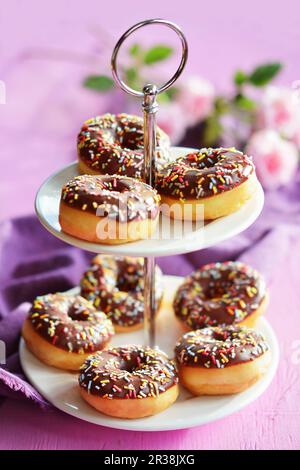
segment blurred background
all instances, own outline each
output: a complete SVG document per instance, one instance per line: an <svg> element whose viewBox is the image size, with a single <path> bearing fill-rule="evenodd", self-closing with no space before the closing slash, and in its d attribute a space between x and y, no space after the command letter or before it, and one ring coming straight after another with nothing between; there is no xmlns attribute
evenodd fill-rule
<svg viewBox="0 0 300 470"><path fill-rule="evenodd" d="M300 141L299 2L290 0L275 5L272 1L239 2L234 0L202 2L192 0L181 2L152 0L150 9L141 1L115 2L53 0L48 2L13 0L0 5L0 104L1 151L0 219L32 213L34 196L39 185L51 172L76 158L76 137L83 121L93 115L108 112L140 112L139 102L114 89L110 76L110 56L116 40L130 26L140 20L154 16L167 18L179 24L187 36L190 47L188 65L172 92L162 97L158 123L171 135L173 143L200 147L206 145L234 145L247 149L255 157L259 175L266 189L273 190L287 184L295 177ZM180 50L175 34L165 28L152 26L136 34L123 53L125 78L137 87L145 80L164 81L178 64Z"/></svg>

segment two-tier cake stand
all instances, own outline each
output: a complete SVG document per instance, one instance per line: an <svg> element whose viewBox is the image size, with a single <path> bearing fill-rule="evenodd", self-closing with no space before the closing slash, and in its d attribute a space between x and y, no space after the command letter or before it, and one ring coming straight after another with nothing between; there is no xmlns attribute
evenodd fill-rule
<svg viewBox="0 0 300 470"><path fill-rule="evenodd" d="M142 256L145 260L145 324L144 333L140 331L115 335L111 343L113 346L125 344L147 344L158 347L172 357L175 343L180 335L180 331L172 311L172 300L175 292L182 279L175 276L165 276L165 294L162 308L156 320L154 316L153 300L154 296L154 273L155 257L188 253L215 245L243 231L253 223L262 210L264 198L262 187L258 186L257 193L239 211L206 224L176 221L162 215L156 233L151 239L118 245L108 245L86 242L68 235L61 231L58 218L61 189L66 182L78 174L77 163L72 163L51 176L46 180L39 190L36 199L36 212L43 226L55 236L72 245L94 253L102 253L119 256ZM182 389L176 403L162 413L151 417L134 420L117 419L98 413L80 398L77 385L77 375L44 365L28 351L22 340L20 346L20 356L24 371L33 384L54 406L67 413L90 422L109 427L131 430L159 431L192 427L218 419L239 410L258 397L269 385L275 373L278 362L278 345L274 332L266 319L261 318L258 323L258 327L266 336L272 350L273 360L265 376L246 391L233 396L205 397L193 397L186 391ZM112 66L113 76L122 89L131 94L143 98L145 146L145 182L152 184L152 165L155 152L155 115L157 111L156 96L172 85L182 72L187 58L187 41L178 26L166 20L156 19L139 23L128 30L117 43L112 56ZM182 58L177 72L165 85L159 88L148 83L141 92L131 89L119 77L116 62L117 54L124 40L137 29L150 24L163 24L174 30L179 36L182 47ZM171 147L171 154L173 159L190 149L176 147ZM69 292L79 292L78 287Z"/></svg>

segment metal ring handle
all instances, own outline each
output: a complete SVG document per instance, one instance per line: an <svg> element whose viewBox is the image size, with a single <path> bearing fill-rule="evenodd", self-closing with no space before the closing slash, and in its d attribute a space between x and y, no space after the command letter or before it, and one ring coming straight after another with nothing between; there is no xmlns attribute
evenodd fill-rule
<svg viewBox="0 0 300 470"><path fill-rule="evenodd" d="M131 95L139 97L143 97L144 95L143 91L139 91L135 90L130 87L119 77L116 62L117 56L120 48L123 43L132 33L141 28L148 25L155 24L162 24L167 26L177 33L180 39L182 47L182 56L180 64L177 70L170 80L169 80L162 86L157 89L157 94L161 93L170 87L177 79L180 75L186 63L188 55L188 46L187 41L184 35L179 27L174 23L167 20L161 19L152 19L148 20L145 20L136 24L127 30L120 38L116 44L112 55L111 62L112 74L114 79L123 90Z"/></svg>

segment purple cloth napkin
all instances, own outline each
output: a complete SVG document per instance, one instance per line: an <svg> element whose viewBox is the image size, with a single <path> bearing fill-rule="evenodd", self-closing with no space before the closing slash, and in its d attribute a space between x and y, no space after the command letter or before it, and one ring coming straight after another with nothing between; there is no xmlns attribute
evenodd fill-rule
<svg viewBox="0 0 300 470"><path fill-rule="evenodd" d="M65 244L48 233L40 224L35 215L4 222L0 226L0 256L2 269L0 275L0 340L6 344L6 363L0 367L0 397L30 398L44 407L46 402L25 379L20 366L18 355L18 345L21 326L29 308L29 304L37 295L66 290L78 284L82 272L93 255ZM295 237L300 237L300 170L293 183L288 188L267 194L263 213L252 227L243 233L215 247L181 256L159 258L158 262L166 274L186 275L199 266L208 262L239 259L262 271L269 284L281 265L281 261L293 244Z"/></svg>
<svg viewBox="0 0 300 470"><path fill-rule="evenodd" d="M26 302L22 304L1 320L0 325L0 337L5 345L5 367L0 367L0 398L15 398L17 399L25 397L33 400L42 406L47 406L47 403L41 395L25 380L20 366L18 354L18 348L20 337L20 332L23 322L27 315L30 304Z"/></svg>

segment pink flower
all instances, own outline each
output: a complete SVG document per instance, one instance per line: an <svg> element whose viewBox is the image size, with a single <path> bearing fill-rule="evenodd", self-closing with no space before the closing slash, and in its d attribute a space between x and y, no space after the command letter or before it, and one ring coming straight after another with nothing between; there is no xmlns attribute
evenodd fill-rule
<svg viewBox="0 0 300 470"><path fill-rule="evenodd" d="M158 126L162 128L169 136L171 140L172 144L176 144L184 137L186 130L188 126L186 118L184 113L179 105L175 102L171 102L167 104L161 104L158 111L157 116L157 122Z"/></svg>
<svg viewBox="0 0 300 470"><path fill-rule="evenodd" d="M300 105L296 90L282 87L269 86L266 89L262 97L258 113L258 126L261 128L270 128L278 131L283 137L294 140L295 136L300 133Z"/></svg>
<svg viewBox="0 0 300 470"><path fill-rule="evenodd" d="M288 184L295 174L298 162L298 152L296 146L292 143L285 140L274 130L268 129L255 132L250 139L246 148L246 153L253 156L258 176L261 182L266 189L274 189L284 184Z"/></svg>
<svg viewBox="0 0 300 470"><path fill-rule="evenodd" d="M194 125L198 122L202 120L210 114L213 108L213 104L215 95L215 91L213 85L208 81L197 76L190 76L185 80L184 85L180 88L177 100L178 104L182 107L182 111L186 114L186 119L190 126Z"/></svg>

